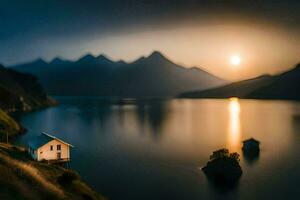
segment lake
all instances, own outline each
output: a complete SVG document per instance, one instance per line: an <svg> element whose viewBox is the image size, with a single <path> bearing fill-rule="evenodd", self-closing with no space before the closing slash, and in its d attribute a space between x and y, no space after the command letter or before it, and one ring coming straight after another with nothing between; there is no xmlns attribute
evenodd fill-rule
<svg viewBox="0 0 300 200"><path fill-rule="evenodd" d="M299 186L300 182L300 103L289 101L270 101L229 99L223 100L188 100L184 99L164 100L138 101L128 99L123 101L88 97L56 97L61 104L58 106L22 115L19 119L23 126L28 129L28 133L18 138L16 144L26 145L29 139L43 131L49 133L65 140L73 145L71 167L80 173L82 178L96 190L112 200L126 199L137 200L159 200L171 199L176 200L221 199L280 199L287 198L292 199L299 198L300 194ZM213 151L225 147L240 154L243 174L239 182L235 187L227 189L220 188L210 183L200 169L205 165ZM251 160L244 158L241 151L241 141L253 137L261 141L261 152L258 158Z"/></svg>

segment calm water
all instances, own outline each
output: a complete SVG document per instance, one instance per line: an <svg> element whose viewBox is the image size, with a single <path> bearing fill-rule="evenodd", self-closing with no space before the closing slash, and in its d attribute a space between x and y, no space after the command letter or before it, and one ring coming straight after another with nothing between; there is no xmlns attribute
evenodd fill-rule
<svg viewBox="0 0 300 200"><path fill-rule="evenodd" d="M20 121L29 130L27 134L18 139L17 143L25 145L30 138L43 130L66 140L76 146L72 151L72 161L71 166L80 173L82 177L98 191L113 200L125 199L140 200L180 199L185 200L212 199L276 199L300 197L300 103L292 102L274 101L238 100L179 100L157 101L112 101L94 98L58 98L61 104L57 107L50 108L21 116ZM241 163L244 173L236 187L228 190L224 190L211 185L199 168L206 163L212 151L225 147L241 153L241 141L250 137L255 137L261 141L261 153L258 159L250 161L241 156Z"/></svg>

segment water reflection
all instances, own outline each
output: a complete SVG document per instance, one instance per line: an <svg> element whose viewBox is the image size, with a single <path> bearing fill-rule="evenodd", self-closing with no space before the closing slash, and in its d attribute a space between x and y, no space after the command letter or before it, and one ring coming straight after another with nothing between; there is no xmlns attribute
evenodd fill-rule
<svg viewBox="0 0 300 200"><path fill-rule="evenodd" d="M75 147L72 151L72 168L79 172L82 177L98 191L102 193L110 199L141 199L145 200L162 199L187 199L191 200L204 199L253 199L253 195L259 199L283 199L288 194L295 197L300 196L298 188L300 177L300 119L300 102L243 100L234 98L229 100L202 100L138 101L128 100L120 102L97 98L90 99L60 98L60 106L22 115L20 121L24 127L28 128L28 133L21 136L16 142L23 145L27 145L29 139L37 134L42 130L53 134L72 143ZM197 167L205 165L211 152L226 146L231 152L236 151L242 155L240 163L244 172L238 184L232 189L212 186ZM261 154L255 160L248 160L241 154L241 140L253 137L261 141Z"/></svg>
<svg viewBox="0 0 300 200"><path fill-rule="evenodd" d="M161 101L153 101L151 102L137 102L136 106L137 118L141 127L141 131L142 131L146 130L144 128L148 126L152 129L151 134L152 135L154 139L160 138L161 136L162 130L162 126L167 116L166 106L165 102Z"/></svg>
<svg viewBox="0 0 300 200"><path fill-rule="evenodd" d="M246 162L248 163L246 164L252 165L258 161L259 160L260 152L259 152L252 154L247 154L243 152L243 157L244 157Z"/></svg>
<svg viewBox="0 0 300 200"><path fill-rule="evenodd" d="M229 112L228 139L228 147L231 151L235 151L239 150L240 145L241 141L240 142L241 136L240 117L240 104L238 98L230 98L229 101Z"/></svg>

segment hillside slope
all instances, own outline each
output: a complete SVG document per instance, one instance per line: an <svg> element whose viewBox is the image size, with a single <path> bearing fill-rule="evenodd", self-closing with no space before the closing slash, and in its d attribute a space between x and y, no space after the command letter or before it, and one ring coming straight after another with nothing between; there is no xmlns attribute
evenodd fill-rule
<svg viewBox="0 0 300 200"><path fill-rule="evenodd" d="M7 133L9 137L14 137L19 134L23 132L24 130L15 120L3 111L0 108L0 141L6 141L7 137L6 139L7 135L6 135Z"/></svg>
<svg viewBox="0 0 300 200"><path fill-rule="evenodd" d="M221 87L211 89L203 91L193 91L184 93L179 96L185 98L225 98L234 97L256 99L281 99L296 100L300 100L300 64L299 64L291 70L274 76L265 75L256 78L243 81L237 82Z"/></svg>
<svg viewBox="0 0 300 200"><path fill-rule="evenodd" d="M18 72L14 70L5 68L4 66L0 65L0 108L7 112L24 111L28 111L55 104L54 100L48 97L46 93L38 81L37 78L31 75Z"/></svg>
<svg viewBox="0 0 300 200"><path fill-rule="evenodd" d="M11 117L8 115L12 112L26 112L30 111L55 104L55 101L48 97L46 93L35 77L31 75L18 72L14 70L5 68L0 64L0 141L6 141L6 136L13 137L25 131L25 129L20 125Z"/></svg>
<svg viewBox="0 0 300 200"><path fill-rule="evenodd" d="M180 97L189 98L228 98L232 97L247 98L247 96L258 89L266 86L270 84L274 81L272 76L266 75L255 78L238 82L232 83L228 85L221 87L211 89L202 91L193 91L184 93L180 95Z"/></svg>
<svg viewBox="0 0 300 200"><path fill-rule="evenodd" d="M24 149L17 147L0 143L0 198L8 200L27 199L33 200L54 199L66 199L79 200L83 199L98 200L103 200L104 198L95 192L84 183L75 172L63 168L55 165L50 165L45 163L41 163L33 161L29 158L27 153ZM61 178L68 174L70 178Z"/></svg>
<svg viewBox="0 0 300 200"><path fill-rule="evenodd" d="M104 199L84 183L75 172L63 168L55 165L51 165L44 163L36 162L30 159L26 149L6 144L0 143L0 199L12 200L21 199L39 200L46 199L73 199L77 200L86 199ZM49 98L35 77L31 75L18 72L0 66L0 141L4 141L8 138L14 137L23 132L24 128L9 115L12 112L26 112L55 104L54 100Z"/></svg>
<svg viewBox="0 0 300 200"><path fill-rule="evenodd" d="M300 65L299 63L296 67L291 70L274 77L272 83L258 89L249 94L247 97L251 98L268 99L281 99L296 100L300 100Z"/></svg>

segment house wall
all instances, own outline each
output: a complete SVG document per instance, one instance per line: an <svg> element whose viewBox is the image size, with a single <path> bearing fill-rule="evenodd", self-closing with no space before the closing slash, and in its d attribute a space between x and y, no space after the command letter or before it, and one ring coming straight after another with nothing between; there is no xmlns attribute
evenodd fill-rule
<svg viewBox="0 0 300 200"><path fill-rule="evenodd" d="M61 159L69 159L70 157L70 147L67 145L57 140L53 140L38 149L37 152L37 159L38 161L45 160L53 160L57 159L57 153L60 152L61 154ZM57 145L61 145L61 150L57 150ZM53 148L53 149L51 152L50 148L52 144Z"/></svg>

